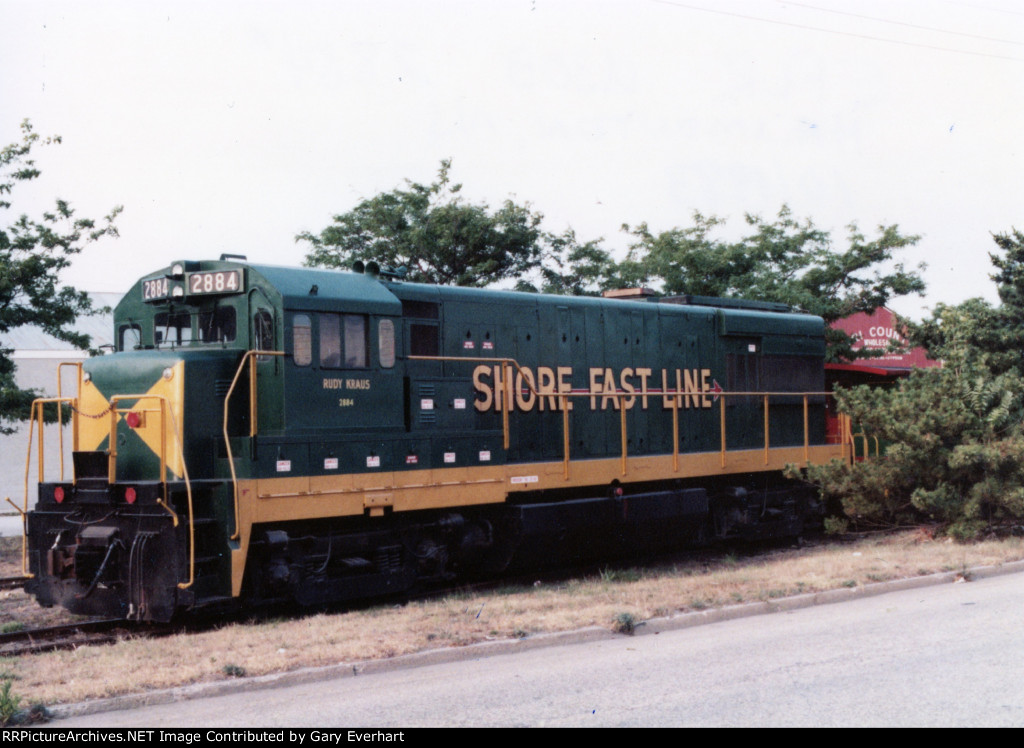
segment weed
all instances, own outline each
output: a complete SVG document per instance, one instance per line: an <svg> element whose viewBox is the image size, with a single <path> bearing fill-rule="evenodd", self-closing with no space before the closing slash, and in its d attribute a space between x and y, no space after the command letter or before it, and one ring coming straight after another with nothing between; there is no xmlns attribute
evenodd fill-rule
<svg viewBox="0 0 1024 748"><path fill-rule="evenodd" d="M635 582L641 580L641 575L639 571L635 569L614 569L606 567L600 571L600 578L603 583L622 583Z"/></svg>
<svg viewBox="0 0 1024 748"><path fill-rule="evenodd" d="M12 621L0 625L0 634L13 633L24 630L26 627L24 623L19 621Z"/></svg>
<svg viewBox="0 0 1024 748"><path fill-rule="evenodd" d="M844 535L848 531L849 525L849 520L845 518L831 516L825 518L823 522L824 530L827 535L836 536Z"/></svg>
<svg viewBox="0 0 1024 748"><path fill-rule="evenodd" d="M528 638L529 632L521 628L516 628L513 633L513 636L518 639Z"/></svg>
<svg viewBox="0 0 1024 748"><path fill-rule="evenodd" d="M730 567L734 567L738 564L738 560L737 556L733 553L728 553L723 556L721 562L723 566Z"/></svg>
<svg viewBox="0 0 1024 748"><path fill-rule="evenodd" d="M857 584L856 580L847 580L841 583L841 586L845 588L856 588Z"/></svg>
<svg viewBox="0 0 1024 748"><path fill-rule="evenodd" d="M774 599L780 598L786 596L786 590L777 588L768 590L767 594L769 598Z"/></svg>
<svg viewBox="0 0 1024 748"><path fill-rule="evenodd" d="M41 724L49 721L51 717L50 713L42 703L34 702L29 708L16 713L11 720L12 724L24 725L31 724Z"/></svg>
<svg viewBox="0 0 1024 748"><path fill-rule="evenodd" d="M0 727L8 725L17 713L21 698L15 695L11 692L12 684L11 680L5 680L0 688Z"/></svg>
<svg viewBox="0 0 1024 748"><path fill-rule="evenodd" d="M222 672L229 677L245 677L246 672L245 668L234 664L227 664L222 668Z"/></svg>
<svg viewBox="0 0 1024 748"><path fill-rule="evenodd" d="M710 602L702 598L696 598L690 602L690 607L695 610L704 610L710 606Z"/></svg>
<svg viewBox="0 0 1024 748"><path fill-rule="evenodd" d="M634 615L628 612L620 612L614 617L613 629L615 632L630 635L634 634L638 624Z"/></svg>
<svg viewBox="0 0 1024 748"><path fill-rule="evenodd" d="M961 562L960 568L958 572L957 578L967 582L973 581L973 576L966 562Z"/></svg>

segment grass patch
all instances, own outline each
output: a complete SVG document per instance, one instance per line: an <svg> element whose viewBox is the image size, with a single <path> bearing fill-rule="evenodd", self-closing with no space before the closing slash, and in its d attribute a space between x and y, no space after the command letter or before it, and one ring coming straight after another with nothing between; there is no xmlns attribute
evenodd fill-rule
<svg viewBox="0 0 1024 748"><path fill-rule="evenodd" d="M0 682L13 682L21 702L68 703L203 682L396 656L444 646L456 646L506 637L510 639L596 626L632 633L644 621L685 609L694 610L767 599L797 592L812 593L870 583L872 575L907 576L931 574L945 567L960 570L1024 558L1024 538L1005 538L963 546L923 537L918 530L895 535L852 538L840 543L747 556L740 554L712 560L673 561L638 569L606 569L589 577L540 587L508 585L492 592L468 592L437 599L329 613L235 623L214 630L145 640L128 638L111 645L52 652L0 662ZM0 592L0 618L25 621L24 615L50 615L55 609L42 610L21 591ZM20 543L11 547L20 565Z"/></svg>
<svg viewBox="0 0 1024 748"><path fill-rule="evenodd" d="M600 580L605 583L630 583L639 581L642 577L642 572L634 568L626 569L614 569L606 566L600 573Z"/></svg>

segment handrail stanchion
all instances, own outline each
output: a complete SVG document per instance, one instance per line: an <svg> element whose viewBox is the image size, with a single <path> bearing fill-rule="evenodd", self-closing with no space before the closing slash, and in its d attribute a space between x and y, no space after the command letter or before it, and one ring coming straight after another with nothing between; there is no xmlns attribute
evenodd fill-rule
<svg viewBox="0 0 1024 748"><path fill-rule="evenodd" d="M563 416L563 443L564 465L564 476L565 480L569 480L570 474L570 443L569 404L568 397L564 394L559 394L559 401L561 405Z"/></svg>
<svg viewBox="0 0 1024 748"><path fill-rule="evenodd" d="M720 406L720 432L721 454L721 466L723 469L726 465L726 409L725 405L726 401L725 393L721 393Z"/></svg>
<svg viewBox="0 0 1024 748"><path fill-rule="evenodd" d="M678 414L679 404L677 396L670 398L672 405L673 437L673 472L679 472L679 431Z"/></svg>
<svg viewBox="0 0 1024 748"><path fill-rule="evenodd" d="M809 464L809 396L804 394L802 399L803 403L803 415L804 437L804 461Z"/></svg>
<svg viewBox="0 0 1024 748"><path fill-rule="evenodd" d="M617 394L616 401L618 403L620 412L620 431L622 455L621 458L621 473L623 476L627 475L627 432L626 409L622 396Z"/></svg>
<svg viewBox="0 0 1024 748"><path fill-rule="evenodd" d="M234 520L234 530L230 540L237 540L240 535L237 477L228 429L230 401L242 372L245 368L247 362L250 363L250 401L249 405L250 415L250 438L255 438L257 431L256 427L257 409L257 393L255 383L255 367L252 363L256 356L285 356L283 351L252 350L245 353L240 362L230 386L225 396L222 427L231 479L233 498Z"/></svg>
<svg viewBox="0 0 1024 748"><path fill-rule="evenodd" d="M770 439L769 416L769 395L765 394L763 398L764 406L764 463L765 465L769 464L769 443Z"/></svg>

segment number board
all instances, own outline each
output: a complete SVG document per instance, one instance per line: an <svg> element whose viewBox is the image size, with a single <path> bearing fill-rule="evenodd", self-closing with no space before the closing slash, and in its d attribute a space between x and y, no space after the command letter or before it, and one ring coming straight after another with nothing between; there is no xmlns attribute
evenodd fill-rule
<svg viewBox="0 0 1024 748"><path fill-rule="evenodd" d="M168 277L163 277L143 280L142 294L144 301L166 298L170 295L170 285Z"/></svg>
<svg viewBox="0 0 1024 748"><path fill-rule="evenodd" d="M236 293L243 290L240 270L225 270L221 271L213 271L187 274L186 283L189 294L203 294Z"/></svg>

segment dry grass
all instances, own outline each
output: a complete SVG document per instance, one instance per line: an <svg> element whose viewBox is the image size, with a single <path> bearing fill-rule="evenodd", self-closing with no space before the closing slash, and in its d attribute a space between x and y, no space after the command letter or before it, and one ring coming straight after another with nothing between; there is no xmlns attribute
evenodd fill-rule
<svg viewBox="0 0 1024 748"><path fill-rule="evenodd" d="M1024 559L1024 540L993 540L965 546L931 539L925 532L910 532L796 550L786 550L749 558L723 556L714 561L641 569L610 569L589 578L461 595L343 613L230 625L214 631L180 635L154 640L127 639L115 644L0 661L0 678L15 677L14 691L27 702L63 703L226 678L243 673L249 676L299 668L389 657L423 650L598 625L614 630L624 619L639 622L652 617L939 572ZM0 621L6 620L9 600L0 600Z"/></svg>

